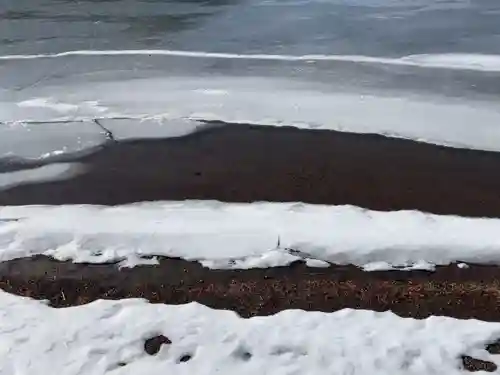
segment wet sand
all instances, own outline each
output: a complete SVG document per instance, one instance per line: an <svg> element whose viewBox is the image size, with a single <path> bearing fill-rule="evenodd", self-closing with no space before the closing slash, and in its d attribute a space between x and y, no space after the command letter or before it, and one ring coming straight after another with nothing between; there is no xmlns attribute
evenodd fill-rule
<svg viewBox="0 0 500 375"><path fill-rule="evenodd" d="M39 183L9 188L0 192L0 205L55 204L91 204L114 205L142 201L198 199L211 199L233 202L272 201L300 201L308 203L340 205L349 204L377 210L414 209L441 214L455 214L469 216L500 216L500 153L450 148L375 135L243 125L220 125L184 137L165 139L110 142L89 154L63 158L68 162L76 161L85 163L88 168L87 172L68 180ZM27 166L18 164L3 169L15 170Z"/></svg>
<svg viewBox="0 0 500 375"><path fill-rule="evenodd" d="M57 261L44 256L37 256L0 263L0 287L6 291L19 295L48 300L52 306L61 307L85 304L98 299L145 298L155 303L180 304L195 301L213 308L232 310L244 317L273 314L284 309L298 309L331 312L345 308L366 309L378 311L392 311L403 317L425 318L431 315L442 315L465 319L475 318L487 321L500 321L500 267L475 265L462 269L454 265L439 267L435 272L417 271L387 271L365 272L353 266L332 266L328 268L309 268L299 261L287 267L243 270L212 270L202 267L199 263L169 258L161 258L159 265L149 265L120 269L114 264L79 264Z"/></svg>

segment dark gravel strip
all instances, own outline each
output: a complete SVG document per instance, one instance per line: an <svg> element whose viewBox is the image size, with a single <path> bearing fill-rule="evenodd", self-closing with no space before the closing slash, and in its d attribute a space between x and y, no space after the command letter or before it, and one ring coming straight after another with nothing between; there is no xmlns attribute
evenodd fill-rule
<svg viewBox="0 0 500 375"><path fill-rule="evenodd" d="M95 204L112 205L143 201L163 200L208 199L237 202L266 201L297 201L322 204L351 204L371 209L385 210L416 209L429 212L470 216L500 216L500 153L455 149L376 135L364 135L327 131L242 125L209 124L214 127L180 138L115 142L95 150L91 154L65 158L65 162L78 161L88 164L89 171L69 180L47 182L15 187L0 192L0 205L53 204ZM3 170L10 169L4 164Z"/></svg>
<svg viewBox="0 0 500 375"><path fill-rule="evenodd" d="M158 266L141 266L130 269L119 269L113 264L96 265L56 261L42 255L0 263L0 287L6 291L20 295L49 300L52 306L61 307L84 304L99 299L145 298L155 303L179 304L195 301L214 308L232 310L245 317L272 314L285 309L300 309L330 312L345 308L368 309L378 311L390 310L403 317L425 318L431 315L442 315L460 318L475 318L487 321L500 321L500 268L495 266L483 266L475 265L463 270L454 265L439 268L433 273L422 271L399 271L365 272L353 266L334 266L324 269L310 268L299 262L288 267L242 270L210 270L202 267L199 263L164 257Z"/></svg>

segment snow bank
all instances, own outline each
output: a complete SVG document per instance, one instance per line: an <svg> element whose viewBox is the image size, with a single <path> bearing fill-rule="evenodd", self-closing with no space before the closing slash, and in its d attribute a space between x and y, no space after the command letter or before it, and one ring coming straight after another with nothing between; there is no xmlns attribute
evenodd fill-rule
<svg viewBox="0 0 500 375"><path fill-rule="evenodd" d="M244 319L229 311L217 311L195 303L177 306L147 304L144 300L98 301L85 306L54 310L40 302L10 295L0 290L0 375L60 373L66 375L135 374L161 375L168 374L187 375L216 374L271 374L275 375L296 374L310 375L337 374L378 375L394 374L456 375L462 374L460 356L466 354L482 359L496 361L496 357L489 355L484 349L485 344L500 336L500 324L440 317L432 317L422 321L401 318L391 313L381 313L348 309L333 313L306 312L298 310L288 310L273 316ZM145 340L159 333L167 336L173 344L163 346L156 356L148 356L143 349ZM178 362L186 354L192 357L188 362Z"/></svg>
<svg viewBox="0 0 500 375"><path fill-rule="evenodd" d="M381 212L364 210L354 206L329 206L281 203L228 204L210 201L186 201L144 203L113 207L91 206L44 206L0 207L0 261L37 254L45 254L61 259L95 263L123 260L123 265L132 265L142 261L140 257L146 255L163 255L199 261L212 268L234 268L267 267L287 264L300 258L363 266L372 269L388 268L392 266L425 268L434 264L447 264L454 261L491 263L500 263L500 219L466 218L426 214L414 211Z"/></svg>

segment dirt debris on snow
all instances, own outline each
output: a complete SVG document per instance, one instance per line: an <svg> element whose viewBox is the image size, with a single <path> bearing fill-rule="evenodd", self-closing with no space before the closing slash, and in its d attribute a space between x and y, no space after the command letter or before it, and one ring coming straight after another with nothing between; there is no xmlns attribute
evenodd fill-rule
<svg viewBox="0 0 500 375"><path fill-rule="evenodd" d="M163 335L157 335L145 340L144 347L145 352L150 355L154 355L158 353L163 345L167 344L167 345L172 343L169 338Z"/></svg>
<svg viewBox="0 0 500 375"><path fill-rule="evenodd" d="M470 372L476 372L480 371L491 372L495 372L498 368L496 364L492 362L478 359L468 356L464 355L466 356L462 356L462 361L464 369Z"/></svg>

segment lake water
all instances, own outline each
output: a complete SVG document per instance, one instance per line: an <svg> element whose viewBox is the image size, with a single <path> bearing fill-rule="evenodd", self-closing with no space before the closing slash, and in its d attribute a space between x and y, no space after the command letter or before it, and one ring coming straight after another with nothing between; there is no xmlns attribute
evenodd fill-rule
<svg viewBox="0 0 500 375"><path fill-rule="evenodd" d="M177 0L86 0L2 0L0 7L0 121L7 123L21 121L86 120L113 117L175 119L204 118L278 125L289 124L309 128L328 128L359 132L376 132L476 148L500 149L500 5L497 0L302 0Z"/></svg>

